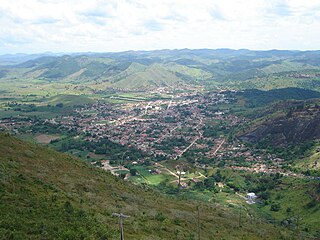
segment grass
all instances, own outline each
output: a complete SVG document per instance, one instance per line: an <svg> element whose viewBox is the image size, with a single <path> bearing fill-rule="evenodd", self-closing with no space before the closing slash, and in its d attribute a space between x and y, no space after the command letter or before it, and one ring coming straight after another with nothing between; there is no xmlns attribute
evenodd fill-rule
<svg viewBox="0 0 320 240"><path fill-rule="evenodd" d="M268 200L268 204L261 207L262 212L266 214L270 214L277 222L285 221L288 219L294 218L299 219L295 224L295 227L305 231L314 233L319 230L320 208L317 198L317 190L319 193L319 185L317 188L317 180L308 180L288 178L284 178L282 184L276 188L270 191L271 198ZM270 211L272 205L277 204L281 207L278 211Z"/></svg>
<svg viewBox="0 0 320 240"><path fill-rule="evenodd" d="M73 155L78 157L79 158L83 159L84 160L88 160L87 156L91 155L90 154L90 152L88 151L86 151L75 149L67 151L73 154Z"/></svg>
<svg viewBox="0 0 320 240"><path fill-rule="evenodd" d="M277 239L281 237L289 239L288 232L263 221L252 224L249 216L244 214L243 226L239 229L236 218L237 212L232 208L224 208L212 203L208 204L186 200L178 201L151 190L133 185L66 154L58 153L45 147L24 142L4 134L0 133L0 163L0 197L1 201L0 210L0 238L29 239L41 238L52 239L118 239L118 229L117 220L110 215L114 212L122 212L132 216L125 220L125 234L128 239L174 239L178 230L180 239L195 239L197 226L193 223L197 212L195 206L200 205L202 226L201 231L202 239L236 239L240 238L253 239Z"/></svg>
<svg viewBox="0 0 320 240"><path fill-rule="evenodd" d="M63 103L64 106L69 106L82 105L91 103L95 102L93 100L85 96L79 95L72 95L60 94L62 95L57 95L46 100L48 104L57 105L55 104Z"/></svg>
<svg viewBox="0 0 320 240"><path fill-rule="evenodd" d="M298 169L298 171L302 171L307 172L305 171L310 171L314 172L317 176L320 176L320 145L318 142L313 148L311 152L307 157L300 159L294 163L294 168Z"/></svg>
<svg viewBox="0 0 320 240"><path fill-rule="evenodd" d="M147 182L148 184L156 186L162 182L175 180L175 177L169 174L164 170L159 174L153 174L148 171L148 170L153 169L153 167L137 166L133 167L136 169L143 180L142 182Z"/></svg>

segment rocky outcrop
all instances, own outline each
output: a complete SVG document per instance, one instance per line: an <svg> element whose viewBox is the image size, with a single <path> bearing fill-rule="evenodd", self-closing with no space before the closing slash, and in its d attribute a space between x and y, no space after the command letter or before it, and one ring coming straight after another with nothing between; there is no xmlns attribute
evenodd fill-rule
<svg viewBox="0 0 320 240"><path fill-rule="evenodd" d="M264 120L258 122L252 125L252 127L244 134L240 136L241 139L252 142L267 141L271 144L276 146L278 145L297 144L309 141L311 140L320 139L320 106L316 105L303 107L302 109L291 109L285 114L280 114L275 117L264 118Z"/></svg>

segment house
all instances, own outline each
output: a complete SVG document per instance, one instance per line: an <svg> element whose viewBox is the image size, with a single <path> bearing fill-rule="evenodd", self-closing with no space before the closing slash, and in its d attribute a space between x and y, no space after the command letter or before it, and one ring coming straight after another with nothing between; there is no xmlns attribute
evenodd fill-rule
<svg viewBox="0 0 320 240"><path fill-rule="evenodd" d="M257 195L255 193L251 192L252 193L247 193L246 197L247 201L245 201L249 204L253 204L256 202L254 201L257 197Z"/></svg>

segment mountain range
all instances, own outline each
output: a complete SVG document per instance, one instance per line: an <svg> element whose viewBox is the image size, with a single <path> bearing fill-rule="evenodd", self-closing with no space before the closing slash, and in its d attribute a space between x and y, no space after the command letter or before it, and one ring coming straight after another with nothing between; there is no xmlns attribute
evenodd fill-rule
<svg viewBox="0 0 320 240"><path fill-rule="evenodd" d="M133 51L114 53L76 53L65 55L47 53L35 55L0 55L0 81L27 79L34 79L50 83L55 82L77 84L82 83L93 85L97 88L144 89L160 87L180 87L193 85L211 87L226 87L239 89L248 88L268 89L286 87L300 87L320 90L320 51L283 51L279 50L261 51L222 49L202 49L196 50L183 49L179 50Z"/></svg>

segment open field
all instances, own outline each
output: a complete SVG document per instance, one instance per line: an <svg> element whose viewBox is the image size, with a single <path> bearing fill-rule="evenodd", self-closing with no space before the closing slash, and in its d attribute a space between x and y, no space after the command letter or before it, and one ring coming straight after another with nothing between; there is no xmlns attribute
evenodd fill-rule
<svg viewBox="0 0 320 240"><path fill-rule="evenodd" d="M49 135L48 135L43 134L39 135L35 137L37 142L43 144L48 144L52 141L54 140L58 140L60 137L61 136Z"/></svg>

